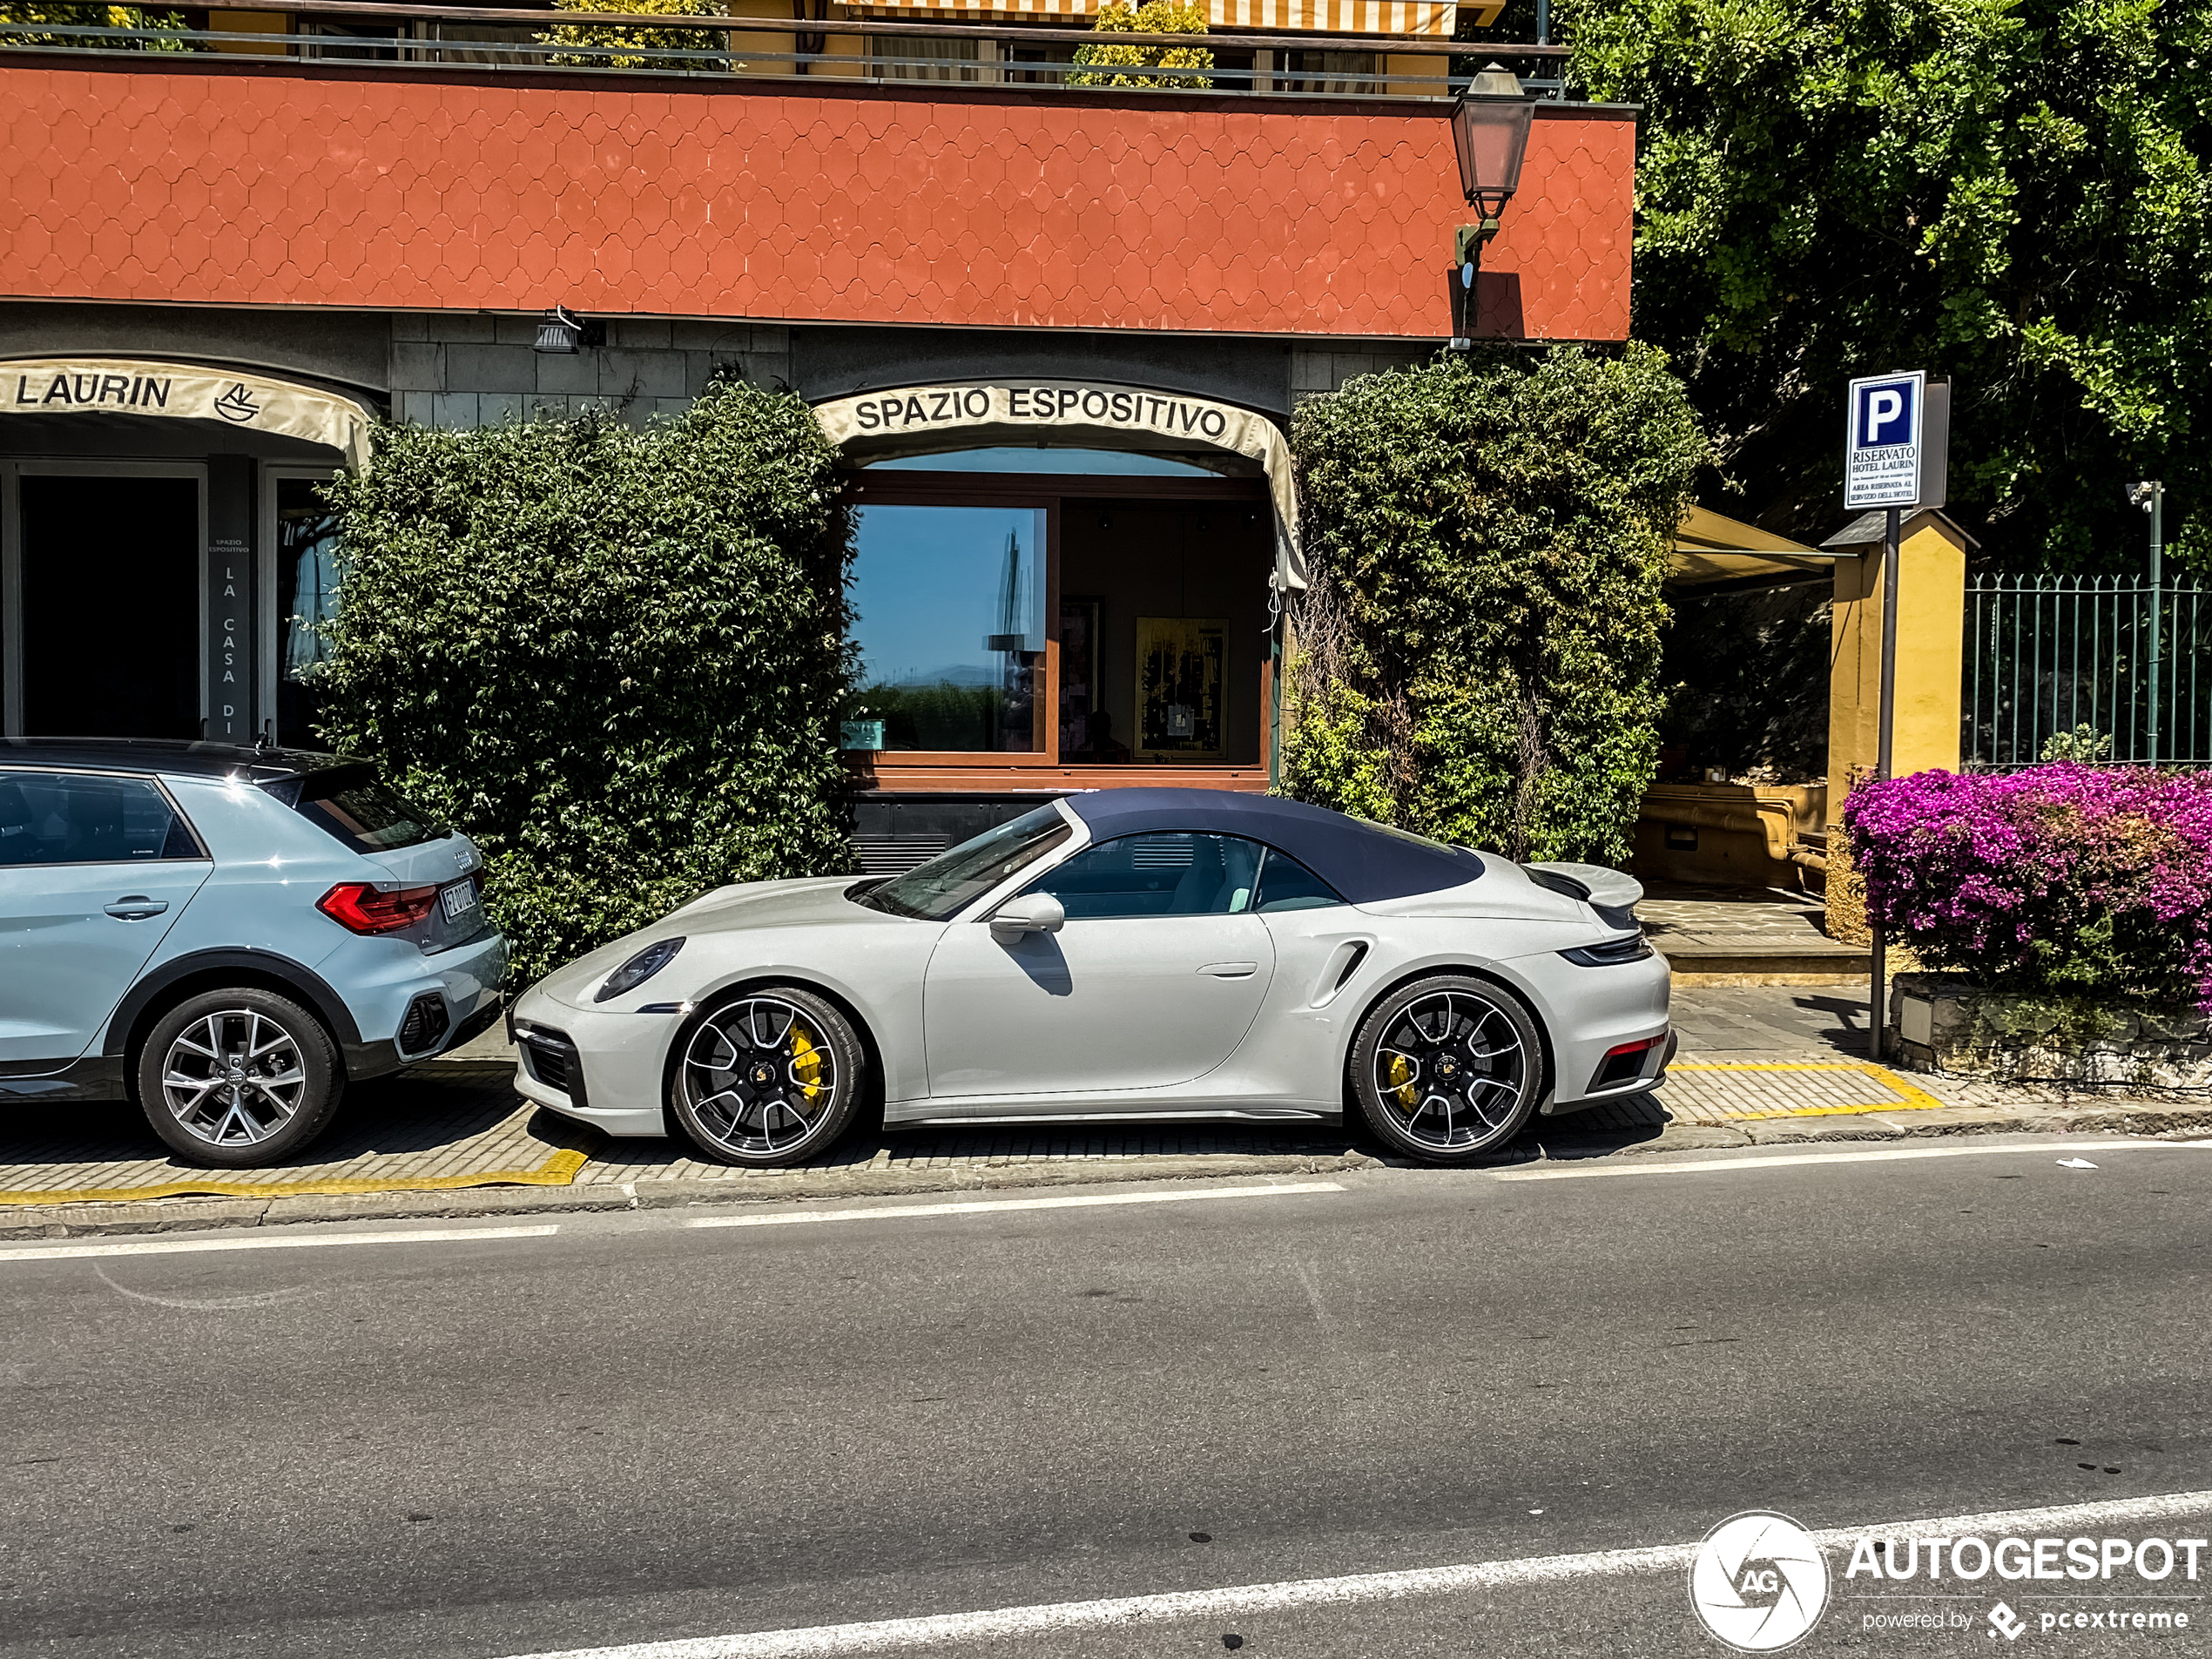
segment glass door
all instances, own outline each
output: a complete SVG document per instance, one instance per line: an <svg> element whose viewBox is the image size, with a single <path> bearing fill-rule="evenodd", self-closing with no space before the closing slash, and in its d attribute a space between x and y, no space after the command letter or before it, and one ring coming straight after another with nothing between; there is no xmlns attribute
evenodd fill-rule
<svg viewBox="0 0 2212 1659"><path fill-rule="evenodd" d="M200 610L202 521L199 478L175 474L36 471L25 468L13 481L16 519L7 551L8 725L12 732L32 736L198 738L201 735Z"/></svg>

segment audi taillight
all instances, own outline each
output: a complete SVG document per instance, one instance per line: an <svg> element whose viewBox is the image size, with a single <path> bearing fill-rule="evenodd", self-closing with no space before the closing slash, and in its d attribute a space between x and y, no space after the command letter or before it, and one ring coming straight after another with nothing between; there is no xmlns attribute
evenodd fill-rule
<svg viewBox="0 0 2212 1659"><path fill-rule="evenodd" d="M367 883L344 883L334 887L317 902L317 908L350 931L362 934L379 934L403 929L426 920L438 900L438 889L434 885L386 893Z"/></svg>

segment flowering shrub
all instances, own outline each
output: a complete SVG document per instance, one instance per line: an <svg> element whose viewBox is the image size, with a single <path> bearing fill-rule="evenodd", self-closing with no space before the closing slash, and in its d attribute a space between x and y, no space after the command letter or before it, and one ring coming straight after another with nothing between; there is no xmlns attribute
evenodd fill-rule
<svg viewBox="0 0 2212 1659"><path fill-rule="evenodd" d="M1868 911L1932 967L1959 972L1992 988L2212 1007L2212 773L2105 769L2064 762L2001 775L1955 775L1937 771L1859 786L1845 803L1844 821L1866 888Z"/></svg>

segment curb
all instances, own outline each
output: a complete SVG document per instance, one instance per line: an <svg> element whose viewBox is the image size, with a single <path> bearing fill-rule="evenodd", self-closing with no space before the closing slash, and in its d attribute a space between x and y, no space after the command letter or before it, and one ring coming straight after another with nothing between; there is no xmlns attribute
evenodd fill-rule
<svg viewBox="0 0 2212 1659"><path fill-rule="evenodd" d="M0 1214L0 1239L136 1234L322 1222L486 1217L538 1213L618 1211L707 1205L778 1204L817 1199L1269 1175L1320 1174L1386 1167L1383 1160L1354 1151L1339 1155L1235 1155L1079 1159L1051 1163L940 1170L868 1170L806 1171L797 1177L638 1182L562 1187L481 1187L458 1190L279 1197L263 1200L188 1197L20 1208Z"/></svg>
<svg viewBox="0 0 2212 1659"><path fill-rule="evenodd" d="M23 1207L0 1214L0 1239L138 1234L310 1223L613 1211L1107 1184L1395 1170L1417 1177L1431 1167L1354 1150L1338 1154L1244 1154L1079 1158L1054 1163L947 1169L853 1169L744 1178L293 1196L264 1198L185 1197ZM1724 1126L1678 1123L1642 1141L1608 1136L1551 1141L1474 1168L1807 1143L1889 1141L1987 1134L2091 1133L2177 1138L2212 1133L2212 1109L2141 1103L2124 1107L2028 1109L1945 1107L1818 1118L1754 1120Z"/></svg>

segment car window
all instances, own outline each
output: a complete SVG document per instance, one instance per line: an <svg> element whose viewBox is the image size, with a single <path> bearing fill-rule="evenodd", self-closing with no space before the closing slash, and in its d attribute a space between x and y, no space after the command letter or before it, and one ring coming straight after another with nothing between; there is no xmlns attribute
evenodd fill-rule
<svg viewBox="0 0 2212 1659"><path fill-rule="evenodd" d="M1267 849L1259 875L1255 909L1262 913L1284 912L1341 905L1347 902L1310 869L1281 852L1271 848Z"/></svg>
<svg viewBox="0 0 2212 1659"><path fill-rule="evenodd" d="M169 859L197 859L204 856L192 832L158 787L149 779L66 772L0 772L0 866L145 862Z"/></svg>
<svg viewBox="0 0 2212 1659"><path fill-rule="evenodd" d="M1234 836L1190 833L1154 833L1118 838L1083 850L1031 883L1024 892L1048 894L1060 900L1070 920L1235 914L1251 910L1262 848L1255 843Z"/></svg>
<svg viewBox="0 0 2212 1659"><path fill-rule="evenodd" d="M272 791L300 813L358 853L374 853L436 840L452 833L451 827L409 801L378 777L373 766L349 765L314 772Z"/></svg>
<svg viewBox="0 0 2212 1659"><path fill-rule="evenodd" d="M1073 836L1073 827L1056 807L1046 805L942 853L857 897L855 903L891 915L943 921Z"/></svg>

